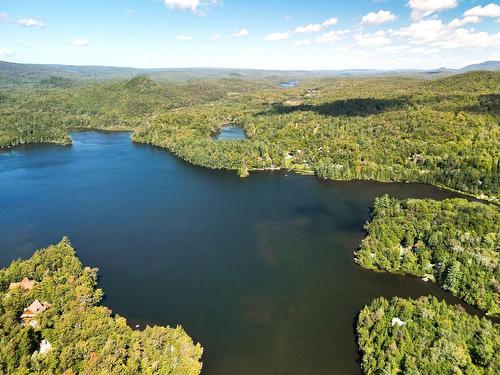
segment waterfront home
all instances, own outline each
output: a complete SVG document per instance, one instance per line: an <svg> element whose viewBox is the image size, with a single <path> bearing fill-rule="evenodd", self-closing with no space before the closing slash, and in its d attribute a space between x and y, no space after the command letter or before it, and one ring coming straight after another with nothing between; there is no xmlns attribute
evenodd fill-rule
<svg viewBox="0 0 500 375"><path fill-rule="evenodd" d="M37 315L47 310L51 306L48 302L43 302L43 305L38 299L34 299L36 300L30 305L26 308L24 309L23 313L20 318L21 318L22 324L23 326L32 325L30 326L34 326L38 323L34 319Z"/></svg>
<svg viewBox="0 0 500 375"><path fill-rule="evenodd" d="M9 288L9 290L12 290L17 288L20 287L22 291L28 291L33 289L36 284L36 281L34 280L30 280L29 278L25 277L20 282L16 282L10 283Z"/></svg>

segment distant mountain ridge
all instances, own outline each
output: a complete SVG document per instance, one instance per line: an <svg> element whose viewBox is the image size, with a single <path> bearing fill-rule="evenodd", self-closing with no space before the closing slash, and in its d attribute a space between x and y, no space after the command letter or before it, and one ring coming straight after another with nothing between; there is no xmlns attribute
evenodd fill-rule
<svg viewBox="0 0 500 375"><path fill-rule="evenodd" d="M288 79L300 79L320 77L394 75L407 75L430 76L462 73L479 70L500 71L500 61L488 61L467 66L460 69L453 69L443 68L432 70L404 69L393 70L361 69L327 70L287 70L234 69L228 68L160 68L146 69L126 67L62 65L52 64L28 64L0 61L0 87L11 86L21 84L37 84L42 80L54 76L58 76L69 79L84 80L128 79L138 75L145 74L153 79L182 81L205 78L217 78L232 77L281 80Z"/></svg>
<svg viewBox="0 0 500 375"><path fill-rule="evenodd" d="M469 65L465 67L458 70L460 72L467 72L480 70L495 71L500 71L500 61L495 61L491 60L493 61L486 61L481 63Z"/></svg>

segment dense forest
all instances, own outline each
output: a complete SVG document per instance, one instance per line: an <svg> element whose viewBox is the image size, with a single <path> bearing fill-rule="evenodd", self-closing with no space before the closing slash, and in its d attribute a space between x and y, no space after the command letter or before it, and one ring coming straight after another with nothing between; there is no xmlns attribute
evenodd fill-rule
<svg viewBox="0 0 500 375"><path fill-rule="evenodd" d="M500 373L500 325L493 323L485 317L481 319L463 312L459 307L451 306L432 297L423 297L416 300L410 300L395 298L389 301L383 298L376 299L360 312L357 325L358 343L362 356L362 368L365 374L495 374Z"/></svg>
<svg viewBox="0 0 500 375"><path fill-rule="evenodd" d="M110 130L133 130L158 113L167 112L175 108L184 107L219 100L227 96L236 95L252 90L264 88L269 84L256 81L246 81L236 78L229 78L188 82L156 82L145 76L138 76L128 80L118 80L91 82L76 81L60 77L51 77L43 79L36 86L22 86L0 90L0 148L29 143L56 143L65 144L72 143L67 130L91 129Z"/></svg>
<svg viewBox="0 0 500 375"><path fill-rule="evenodd" d="M108 308L98 305L104 293L96 288L97 270L82 266L68 240L64 238L60 243L36 252L31 259L15 261L7 268L0 271L0 373L5 374L138 374L168 374L191 375L200 373L202 349L199 344L195 345L181 327L148 327L141 331L131 329L124 318L113 314ZM26 318L31 312L27 307L37 306L38 301L40 309L33 320Z"/></svg>
<svg viewBox="0 0 500 375"><path fill-rule="evenodd" d="M434 184L495 200L499 197L499 166L500 72L473 72L439 79L422 79L403 77L362 77L307 79L294 88L282 89L274 78L248 79L237 76L176 82L160 82L141 75L133 79L96 82L82 82L60 77L43 78L38 85L0 89L0 148L26 143L46 142L69 143L67 129L135 130L133 138L136 142L149 143L164 147L188 161L205 167L230 169L244 173L248 170L285 168L330 179L370 179L384 181L413 181ZM246 140L214 142L210 136L228 122L243 126L248 137Z"/></svg>
<svg viewBox="0 0 500 375"><path fill-rule="evenodd" d="M386 196L375 199L370 222L365 226L368 233L355 255L357 262L365 268L398 272L424 277L437 282L441 286L470 304L478 307L492 315L500 315L500 244L499 239L500 209L495 205L490 205L459 199L453 199L441 201L409 199L402 201Z"/></svg>
<svg viewBox="0 0 500 375"><path fill-rule="evenodd" d="M179 156L193 163L212 168L247 169L269 169L284 168L332 179L371 179L383 181L414 181L444 186L471 194L498 199L500 178L498 173L500 149L498 120L500 116L500 73L475 72L438 80L421 80L405 78L360 78L328 79L304 82L296 88L287 90L268 90L255 92L209 104L185 108L157 116L134 134L134 140L166 147ZM225 123L236 123L245 129L248 139L243 141L212 142L210 135Z"/></svg>
<svg viewBox="0 0 500 375"><path fill-rule="evenodd" d="M277 77L246 78L238 75L162 82L140 74L132 79L76 80L70 72L62 76L45 76L33 84L33 77L23 75L26 85L13 82L0 86L0 149L30 143L71 144L70 129L133 130L133 141L164 147L189 162L210 168L235 170L243 177L253 170L282 168L327 179L347 180L412 181L438 185L496 201L500 192L500 72L475 72L438 79L387 77L304 78L297 87L282 89ZM142 331L132 330L124 319L100 304L103 293L97 286L97 270L82 266L67 238L59 244L37 252L30 260L16 262L0 272L0 373L97 373L198 374L201 370L202 347L194 344L181 327L148 327ZM499 207L458 199L439 201L410 199L402 201L384 196L376 200L367 228L368 235L356 253L356 261L365 268L416 275L435 282L458 297L492 315L500 315ZM427 296L415 301L396 298L390 301L378 298L360 312L357 328L359 346L363 356L363 369L367 374L426 373L457 373L492 374L500 372L500 328L486 319L479 319ZM229 123L243 127L248 139L215 141L212 135ZM36 324L20 324L28 306L38 301L43 311L36 316ZM26 277L29 289L18 283Z"/></svg>

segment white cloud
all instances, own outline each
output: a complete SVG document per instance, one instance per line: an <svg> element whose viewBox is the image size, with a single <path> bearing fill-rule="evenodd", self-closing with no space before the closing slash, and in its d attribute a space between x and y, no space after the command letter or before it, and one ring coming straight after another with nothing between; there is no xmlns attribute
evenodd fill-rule
<svg viewBox="0 0 500 375"><path fill-rule="evenodd" d="M210 37L211 40L214 41L218 40L222 38L222 34L217 32L218 33L212 33Z"/></svg>
<svg viewBox="0 0 500 375"><path fill-rule="evenodd" d="M319 36L316 38L316 42L320 44L329 44L334 42L340 39L340 36L339 36L337 31L334 30L323 34Z"/></svg>
<svg viewBox="0 0 500 375"><path fill-rule="evenodd" d="M233 33L224 36L222 33L216 32L211 34L210 36L210 40L215 41L222 39L239 38L246 37L250 34L249 33L248 29L244 28L242 28L242 29L234 31Z"/></svg>
<svg viewBox="0 0 500 375"><path fill-rule="evenodd" d="M263 40L272 42L285 40L289 38L292 34L291 32L287 31L288 32L283 32L271 33L267 35L263 38Z"/></svg>
<svg viewBox="0 0 500 375"><path fill-rule="evenodd" d="M306 39L304 40L295 41L294 44L294 45L298 46L302 46L311 44L311 41L308 39Z"/></svg>
<svg viewBox="0 0 500 375"><path fill-rule="evenodd" d="M11 18L7 13L0 12L0 22L6 22L13 23L26 27L34 27L43 28L47 25L41 20L37 18L25 17L19 17L16 19Z"/></svg>
<svg viewBox="0 0 500 375"><path fill-rule="evenodd" d="M448 49L463 48L483 48L495 46L500 46L500 32L495 34L491 35L485 32L476 32L472 29L465 29L461 28L455 30L449 37L444 40L436 42L435 45L444 48Z"/></svg>
<svg viewBox="0 0 500 375"><path fill-rule="evenodd" d="M324 33L316 38L315 41L319 44L330 44L341 39L342 36L350 32L350 31L351 30L348 29L339 31L334 30L329 32Z"/></svg>
<svg viewBox="0 0 500 375"><path fill-rule="evenodd" d="M403 52L406 54L406 53L415 54L429 54L438 53L440 49L436 48L420 47L413 47L406 45L401 45L397 46L384 46L376 49L379 53L380 52L395 54Z"/></svg>
<svg viewBox="0 0 500 375"><path fill-rule="evenodd" d="M336 18L329 18L329 19L320 24L308 24L310 25L296 27L293 32L296 34L309 33L317 33L321 31L326 28L333 26L338 23L338 19Z"/></svg>
<svg viewBox="0 0 500 375"><path fill-rule="evenodd" d="M299 34L318 33L325 29L335 25L338 21L338 19L333 17L328 19L321 23L305 25L306 26L300 26L296 27L293 31L290 31L271 33L265 36L262 40L269 41L281 41L290 38L292 35Z"/></svg>
<svg viewBox="0 0 500 375"><path fill-rule="evenodd" d="M234 38L238 38L245 37L249 35L249 31L245 28L241 28L243 29L236 31L229 35L231 36L228 37Z"/></svg>
<svg viewBox="0 0 500 375"><path fill-rule="evenodd" d="M72 40L72 44L76 46L81 47L88 46L89 44L89 40L86 38L76 38Z"/></svg>
<svg viewBox="0 0 500 375"><path fill-rule="evenodd" d="M412 16L411 14L413 20L419 20L423 18L431 15L435 13L447 10L452 9L458 6L458 0L409 0L407 4L412 10Z"/></svg>
<svg viewBox="0 0 500 375"><path fill-rule="evenodd" d="M310 25L296 27L294 30L294 33L298 34L307 33L316 33L321 31L322 29L322 25L320 24L308 24Z"/></svg>
<svg viewBox="0 0 500 375"><path fill-rule="evenodd" d="M173 10L190 11L194 13L201 13L210 7L218 4L218 0L163 0L164 3L168 8Z"/></svg>
<svg viewBox="0 0 500 375"><path fill-rule="evenodd" d="M332 17L322 23L322 26L326 28L326 27L330 27L336 25L338 22L338 18Z"/></svg>
<svg viewBox="0 0 500 375"><path fill-rule="evenodd" d="M388 11L381 10L377 12L371 12L362 17L361 25L376 25L396 20L397 17L392 13L392 12Z"/></svg>
<svg viewBox="0 0 500 375"><path fill-rule="evenodd" d="M394 31L391 35L400 37L406 39L414 44L426 45L425 47L430 48L434 47L439 48L453 49L457 48L467 48L478 49L496 46L500 45L500 32L495 34L489 34L486 32L476 32L473 28L469 29L455 27L456 22L452 21L448 26L438 19L433 20L422 20L414 23L407 27Z"/></svg>
<svg viewBox="0 0 500 375"><path fill-rule="evenodd" d="M406 51L409 53L421 55L424 54L429 54L438 53L440 49L436 48L418 47L414 47L416 48L410 48Z"/></svg>
<svg viewBox="0 0 500 375"><path fill-rule="evenodd" d="M409 40L413 43L420 44L430 43L435 41L446 34L447 30L445 26L441 20L422 20L417 22L416 22L407 27L402 28L393 32L392 35L401 37L405 38Z"/></svg>
<svg viewBox="0 0 500 375"><path fill-rule="evenodd" d="M371 34L367 34L359 33L354 36L354 39L358 45L365 47L367 46L374 47L390 44L390 39L386 35L385 31L381 31Z"/></svg>
<svg viewBox="0 0 500 375"><path fill-rule="evenodd" d="M40 20L33 18L18 18L16 22L18 24L27 27L37 27L41 28L45 27L45 23Z"/></svg>
<svg viewBox="0 0 500 375"><path fill-rule="evenodd" d="M403 46L386 46L378 48L377 51L381 52L390 53L397 53L410 49L410 47L405 45L401 45Z"/></svg>
<svg viewBox="0 0 500 375"><path fill-rule="evenodd" d="M477 6L468 10L464 13L464 16L489 17L493 17L495 18L500 17L500 6L496 4L492 3L483 7L479 6Z"/></svg>
<svg viewBox="0 0 500 375"><path fill-rule="evenodd" d="M10 49L6 48L0 48L0 57L8 57L13 55L14 53L14 51Z"/></svg>
<svg viewBox="0 0 500 375"><path fill-rule="evenodd" d="M449 27L454 28L462 27L463 26L470 23L474 23L475 24L480 22L481 20L479 17L475 16L467 16L462 19L454 18L448 25Z"/></svg>
<svg viewBox="0 0 500 375"><path fill-rule="evenodd" d="M193 36L189 35L179 35L175 38L178 40L183 41L192 41L194 39Z"/></svg>
<svg viewBox="0 0 500 375"><path fill-rule="evenodd" d="M200 4L200 0L164 0L165 5L171 9L178 10L189 10L193 11L193 12L197 10Z"/></svg>

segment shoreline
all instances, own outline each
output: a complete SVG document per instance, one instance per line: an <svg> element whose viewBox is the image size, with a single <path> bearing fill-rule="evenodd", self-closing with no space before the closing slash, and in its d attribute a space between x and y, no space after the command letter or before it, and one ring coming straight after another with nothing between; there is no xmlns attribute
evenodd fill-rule
<svg viewBox="0 0 500 375"><path fill-rule="evenodd" d="M430 186L449 191L453 191L466 196L471 196L471 195L452 189L441 186L419 182L401 181L382 181L370 179L336 179L322 178L314 173L310 173L320 181L331 182L342 182L347 183L355 181L364 182L374 182L382 184L418 184ZM176 154L167 147L160 146L146 142L136 142L131 139L131 145L145 145L160 148L164 151L177 158L184 163L189 163L188 167L196 167L214 171L220 170L227 171L235 171L234 169L224 168L212 168L193 163L183 158ZM296 175L304 175L295 170L277 166L266 168L259 168L251 169L251 171L266 173L267 172L280 172L272 174L271 179L278 177L279 179L288 172L292 172ZM68 135L72 132L78 133L93 132L105 134L120 133L134 133L129 130L113 129L109 130L81 128L77 130L69 130ZM388 274L399 275L413 279L421 280L421 278L411 274L386 271L387 270L375 270L359 266L363 269L369 272L390 273ZM455 297L459 298L452 293L442 288L436 283L434 283L438 288ZM140 324L140 322L129 322L129 326L134 330L140 327L132 327L136 324ZM441 297L438 297L430 290L427 295L437 298L442 301ZM487 314L483 315L496 322L497 316L488 316ZM462 303L467 307L477 308L465 302ZM125 135L119 137L126 145ZM467 311L468 315L476 315L478 314ZM358 335L356 332L356 346ZM408 299L410 297L400 297ZM38 144L30 144L35 146ZM484 313L481 309L479 311ZM141 330L143 326L141 323ZM212 172L208 171L207 174Z"/></svg>
<svg viewBox="0 0 500 375"><path fill-rule="evenodd" d="M304 171L298 171L277 166L272 167L256 168L248 168L248 172L270 172L287 171L291 173L308 176L312 176L324 181L337 181L341 182L356 181L369 181L383 183L416 183L439 188L445 190L460 194L471 199L474 199L480 202L494 204L500 206L500 199L495 197L490 197L483 194L479 196L440 184L431 184L419 181L413 181L387 180L365 179L337 179L323 178L319 176L313 171L308 172ZM194 163L182 157L169 148L164 146L158 145L151 142L143 142L134 140L132 136L132 143L152 145L153 146L163 149L187 163L199 167L211 170L224 170L237 172L239 169L228 168L224 167L216 168L200 164Z"/></svg>
<svg viewBox="0 0 500 375"><path fill-rule="evenodd" d="M155 144L151 142L143 142L135 140L134 136L136 129L114 127L105 129L99 128L71 128L67 130L67 134L70 139L70 142L63 142L55 141L35 143L25 143L7 147L0 147L0 152L11 150L19 146L38 145L57 145L68 146L72 145L72 140L69 133L74 132L82 132L91 131L105 134L120 133L130 133L131 142L135 144L142 144L149 145L163 149L187 163L192 165L210 170L224 170L237 172L237 169L223 167L217 168L191 162L167 147ZM309 171L298 171L277 166L272 167L254 168L248 168L248 172L274 172L287 170L288 172L301 175L312 176L325 181L370 181L384 183L418 183L439 188L445 190L460 194L480 202L484 202L500 206L500 198L487 196L486 194L477 195L459 190L442 184L431 184L419 181L412 181L364 179L337 179L323 178L317 175L313 170Z"/></svg>
<svg viewBox="0 0 500 375"><path fill-rule="evenodd" d="M132 133L136 130L135 129L125 128L116 127L108 128L102 129L104 128L88 128L82 127L84 128L68 128L68 134L73 132L77 133L90 131L95 132L106 134L107 133L111 134L114 133Z"/></svg>
<svg viewBox="0 0 500 375"><path fill-rule="evenodd" d="M500 314L492 314L487 311L480 309L480 308L465 301L459 296L454 294L450 291L444 288L435 281L429 280L428 282L432 283L443 291L458 299L466 306L467 312L472 315L476 315L480 317L485 317L495 323L500 323ZM372 272L382 274L389 274L397 276L401 276L407 278L424 281L422 277L409 273L402 271L400 272L377 268L370 268L366 267L359 262L355 256L353 262L360 268L368 272ZM356 251L354 251L354 256L356 255Z"/></svg>

